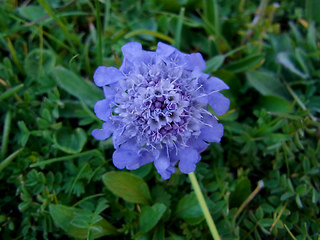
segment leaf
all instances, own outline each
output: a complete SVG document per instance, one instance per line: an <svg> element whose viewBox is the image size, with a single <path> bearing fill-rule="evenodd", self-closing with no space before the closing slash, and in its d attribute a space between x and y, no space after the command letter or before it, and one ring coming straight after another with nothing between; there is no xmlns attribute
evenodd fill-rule
<svg viewBox="0 0 320 240"><path fill-rule="evenodd" d="M251 192L251 185L250 180L246 177L240 178L237 182L235 190L231 193L229 201L230 208L237 207L239 207L246 199L250 194Z"/></svg>
<svg viewBox="0 0 320 240"><path fill-rule="evenodd" d="M210 73L215 71L219 69L223 63L225 59L225 55L220 55L216 56L210 59L206 62L206 66L207 64L205 71L206 73Z"/></svg>
<svg viewBox="0 0 320 240"><path fill-rule="evenodd" d="M35 49L28 53L28 54L25 60L24 65L24 69L27 75L37 79L39 81L43 80L41 78L37 78L38 74L43 73L47 74L47 73L51 72L56 62L56 58L54 52L50 50L42 49Z"/></svg>
<svg viewBox="0 0 320 240"><path fill-rule="evenodd" d="M195 193L194 192L184 196L178 203L175 214L176 216L181 218L188 222L188 223L193 224L201 222L203 219L203 213L196 197Z"/></svg>
<svg viewBox="0 0 320 240"><path fill-rule="evenodd" d="M71 71L64 68L60 66L53 68L53 76L59 86L70 94L76 97L80 100L81 100L88 105L92 107L94 106L97 101L103 99L103 92L97 87L91 83L86 81Z"/></svg>
<svg viewBox="0 0 320 240"><path fill-rule="evenodd" d="M39 6L32 5L28 5L28 6L19 7L18 10L20 15L29 20L34 21L39 19L45 16L46 14L46 12L43 7Z"/></svg>
<svg viewBox="0 0 320 240"><path fill-rule="evenodd" d="M167 208L166 205L165 205L161 203L157 203L152 206L153 207L147 206L143 207L141 211L141 216L140 214L139 222L140 230L145 233L151 230L159 221L163 215Z"/></svg>
<svg viewBox="0 0 320 240"><path fill-rule="evenodd" d="M73 219L74 219L81 215L87 216L91 216L92 214L91 212L81 209L79 209L58 204L57 205L49 204L49 212L54 221L57 226L61 228L72 237L80 239L85 239L88 233L89 227L85 228L79 228L72 224ZM117 229L102 217L98 222L90 226L90 230L93 236L93 238L97 238L108 235L112 235L117 234Z"/></svg>
<svg viewBox="0 0 320 240"><path fill-rule="evenodd" d="M308 78L308 75L300 71L291 59L289 54L286 52L282 52L277 55L277 61L281 64L291 72L299 76L304 79Z"/></svg>
<svg viewBox="0 0 320 240"><path fill-rule="evenodd" d="M252 70L258 67L264 59L264 55L262 54L254 54L250 55L237 61L231 63L226 66L226 69L235 73L243 72L248 70Z"/></svg>
<svg viewBox="0 0 320 240"><path fill-rule="evenodd" d="M288 97L288 93L286 89L279 79L278 79L272 74L267 72L257 71L251 71L246 73L247 81L248 79L249 84L263 95L268 95L281 97L285 99L289 98Z"/></svg>
<svg viewBox="0 0 320 240"><path fill-rule="evenodd" d="M261 109L263 108L270 112L276 112L285 113L289 113L291 110L291 104L287 101L284 99L277 96L270 96L266 95L268 96L261 96L258 101L257 106L257 108Z"/></svg>
<svg viewBox="0 0 320 240"><path fill-rule="evenodd" d="M80 153L87 140L87 135L83 129L79 128L76 128L73 132L71 129L67 128L62 128L60 129L54 133L54 138L53 140L57 148L67 153Z"/></svg>
<svg viewBox="0 0 320 240"><path fill-rule="evenodd" d="M147 185L143 179L131 173L125 172L109 172L103 175L103 181L107 188L114 194L120 197L129 202L135 203L150 204L151 200L151 197L148 185Z"/></svg>

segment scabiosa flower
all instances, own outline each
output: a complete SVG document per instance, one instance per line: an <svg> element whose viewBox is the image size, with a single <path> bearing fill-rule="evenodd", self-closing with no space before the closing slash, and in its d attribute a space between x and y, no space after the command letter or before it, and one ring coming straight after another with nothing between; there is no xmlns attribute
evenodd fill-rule
<svg viewBox="0 0 320 240"><path fill-rule="evenodd" d="M96 85L103 88L105 99L98 101L94 108L97 117L104 121L102 128L93 130L92 135L98 140L104 140L112 136L114 146L113 163L117 168L122 169L134 170L145 164L152 162L163 179L168 179L174 171L174 167L178 161L180 171L186 174L194 171L201 158L200 153L207 148L209 142L219 142L223 134L223 125L219 123L214 115L207 110L209 104L218 116L225 113L229 107L230 101L218 91L229 88L223 81L202 72L207 67L200 53L186 54L169 45L159 42L155 52L143 50L141 44L136 42L129 42L122 47L124 58L120 68L100 66L95 72L93 77Z"/></svg>

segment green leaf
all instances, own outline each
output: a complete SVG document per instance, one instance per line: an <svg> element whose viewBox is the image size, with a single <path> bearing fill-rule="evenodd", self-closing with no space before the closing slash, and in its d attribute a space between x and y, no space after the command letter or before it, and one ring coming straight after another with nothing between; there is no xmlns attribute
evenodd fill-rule
<svg viewBox="0 0 320 240"><path fill-rule="evenodd" d="M284 99L277 96L262 96L258 99L257 108L261 109L263 108L270 112L277 112L284 113L288 113L290 112L292 108L290 103Z"/></svg>
<svg viewBox="0 0 320 240"><path fill-rule="evenodd" d="M279 79L278 79L272 74L267 72L257 71L251 71L246 73L247 81L248 79L249 84L263 95L267 95L276 96L284 98L288 98L288 93L286 89Z"/></svg>
<svg viewBox="0 0 320 240"><path fill-rule="evenodd" d="M291 58L288 52L282 52L277 55L277 61L281 64L291 72L299 76L304 79L308 78L308 74L303 73L294 63L294 62Z"/></svg>
<svg viewBox="0 0 320 240"><path fill-rule="evenodd" d="M231 63L226 66L226 69L234 73L236 73L243 72L248 70L252 70L256 68L260 65L264 58L264 55L262 54L254 54L250 55L237 61Z"/></svg>
<svg viewBox="0 0 320 240"><path fill-rule="evenodd" d="M178 217L183 219L189 223L191 224L195 224L201 222L204 218L203 213L200 206L196 196L194 192L191 193L186 195L178 202L178 203L175 214Z"/></svg>
<svg viewBox="0 0 320 240"><path fill-rule="evenodd" d="M143 207L141 211L141 216L140 214L139 222L140 230L143 232L147 232L151 230L159 221L163 215L167 208L166 205L165 205L161 203L157 203L152 206L153 207L147 206Z"/></svg>
<svg viewBox="0 0 320 240"><path fill-rule="evenodd" d="M71 71L59 66L60 67L55 67L53 70L53 76L59 86L70 94L76 97L80 100L81 100L88 105L92 107L94 106L97 101L103 99L103 91L98 88L91 83L81 78L77 75Z"/></svg>
<svg viewBox="0 0 320 240"><path fill-rule="evenodd" d="M206 73L210 73L215 71L219 69L223 63L225 59L225 55L218 55L210 59L206 62L206 67L205 71Z"/></svg>
<svg viewBox="0 0 320 240"><path fill-rule="evenodd" d="M87 136L86 132L82 129L80 128L76 128L73 132L71 129L67 128L62 128L55 132L54 137L54 142L57 148L67 153L80 153L87 140Z"/></svg>
<svg viewBox="0 0 320 240"><path fill-rule="evenodd" d="M109 172L103 175L103 181L107 188L114 194L120 197L129 202L135 203L150 204L151 200L151 197L148 185L147 185L143 179L131 173L125 172Z"/></svg>
<svg viewBox="0 0 320 240"><path fill-rule="evenodd" d="M49 204L49 212L54 221L57 226L61 228L72 237L80 239L85 239L88 233L89 227L79 228L72 224L72 221L80 215L87 216L91 217L92 213L83 209L79 209L58 204L58 205ZM117 234L117 229L102 217L98 222L90 226L90 230L93 238L97 238L108 235L112 235Z"/></svg>
<svg viewBox="0 0 320 240"><path fill-rule="evenodd" d="M38 81L42 81L42 79L41 78L37 78L38 74L43 73L47 74L52 71L53 68L56 62L56 58L54 52L50 50L42 49L35 49L28 53L28 54L25 60L24 65L24 69L27 75L37 79Z"/></svg>
<svg viewBox="0 0 320 240"><path fill-rule="evenodd" d="M39 19L45 16L46 14L46 12L43 7L39 6L31 5L27 5L29 6L23 6L18 8L18 11L20 15L29 20L34 21Z"/></svg>
<svg viewBox="0 0 320 240"><path fill-rule="evenodd" d="M250 194L251 192L251 185L250 180L246 177L240 178L237 182L235 190L231 193L229 201L230 207L231 208L235 207L239 207L246 199Z"/></svg>

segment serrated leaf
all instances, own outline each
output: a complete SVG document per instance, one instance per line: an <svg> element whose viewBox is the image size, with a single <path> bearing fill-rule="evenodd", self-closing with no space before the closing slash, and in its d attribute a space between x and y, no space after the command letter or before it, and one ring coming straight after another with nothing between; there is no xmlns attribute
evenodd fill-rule
<svg viewBox="0 0 320 240"><path fill-rule="evenodd" d="M49 212L55 223L59 227L63 229L66 233L75 238L80 239L86 239L89 228L85 228L83 227L79 228L72 224L72 221L80 215L87 215L91 213L83 209L79 209L58 204L58 205L49 204ZM117 234L117 229L102 217L99 222L95 223L90 229L93 236L93 238L97 238L108 235L112 235ZM83 222L82 224L81 226L83 226Z"/></svg>
<svg viewBox="0 0 320 240"><path fill-rule="evenodd" d="M143 232L147 232L151 230L159 221L163 215L167 208L164 204L160 203L157 203L152 206L153 207L147 206L143 207L141 211L141 216L140 214L139 222L140 230Z"/></svg>
<svg viewBox="0 0 320 240"><path fill-rule="evenodd" d="M94 106L97 101L103 99L103 92L97 87L91 83L87 81L86 81L77 75L75 73L60 66L59 67L55 67L52 74L54 78L59 86L70 94L76 97L80 100L81 100L88 105L92 107Z"/></svg>
<svg viewBox="0 0 320 240"><path fill-rule="evenodd" d="M131 173L125 172L109 172L104 174L102 179L107 188L114 194L120 197L129 202L136 203L150 204L151 200L151 197L148 185L147 185L143 179Z"/></svg>

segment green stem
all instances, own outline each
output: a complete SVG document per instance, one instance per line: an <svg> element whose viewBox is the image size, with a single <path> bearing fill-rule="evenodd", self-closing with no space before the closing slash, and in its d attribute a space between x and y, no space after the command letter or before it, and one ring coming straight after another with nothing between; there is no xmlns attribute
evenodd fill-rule
<svg viewBox="0 0 320 240"><path fill-rule="evenodd" d="M199 202L201 208L203 212L204 216L206 220L211 233L214 240L219 240L221 239L218 233L217 229L213 220L211 216L208 208L202 193L194 172L188 174L195 193Z"/></svg>

